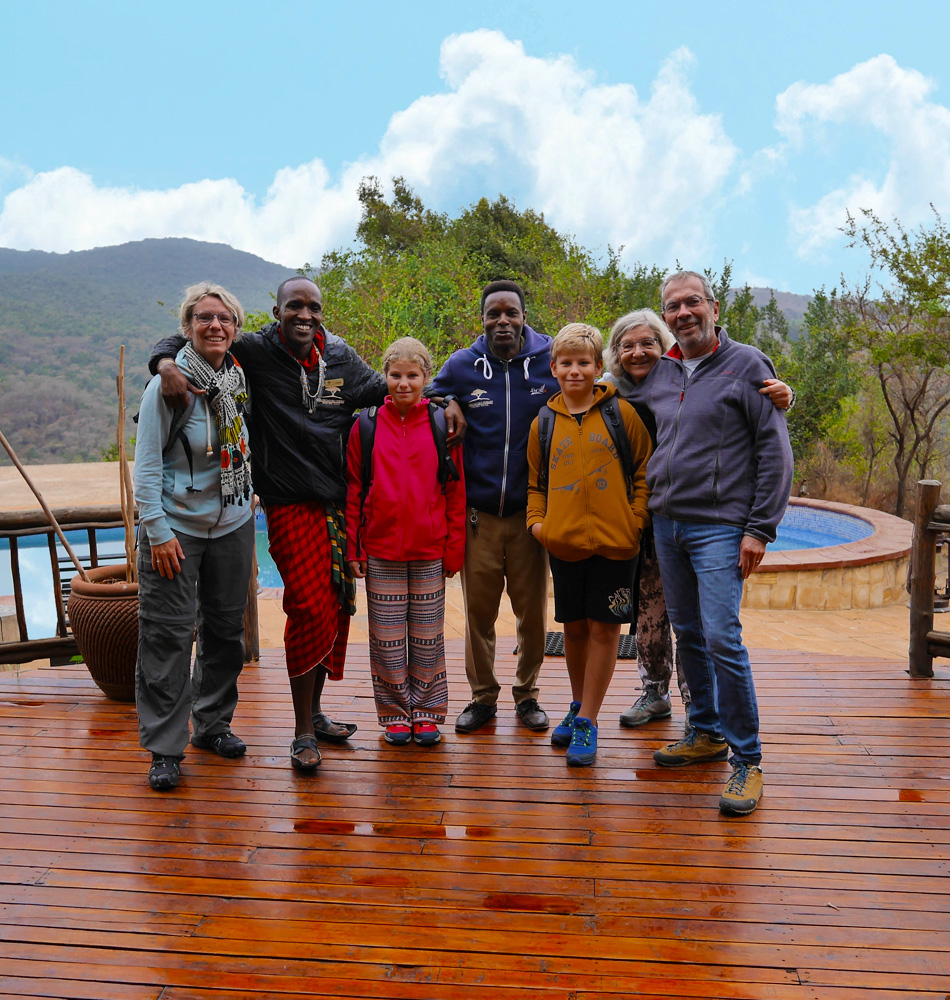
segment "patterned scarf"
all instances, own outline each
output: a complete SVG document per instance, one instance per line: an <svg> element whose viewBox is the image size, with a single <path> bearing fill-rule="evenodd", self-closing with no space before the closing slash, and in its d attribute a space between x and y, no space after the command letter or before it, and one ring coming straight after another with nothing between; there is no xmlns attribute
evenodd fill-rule
<svg viewBox="0 0 950 1000"><path fill-rule="evenodd" d="M228 353L221 368L215 371L189 342L184 349L184 354L192 380L198 388L206 390L206 401L213 410L221 444L220 456L222 504L227 505L236 503L240 505L251 497L251 477L246 433L241 413L246 405L248 398L242 367ZM212 455L208 422L209 456Z"/></svg>

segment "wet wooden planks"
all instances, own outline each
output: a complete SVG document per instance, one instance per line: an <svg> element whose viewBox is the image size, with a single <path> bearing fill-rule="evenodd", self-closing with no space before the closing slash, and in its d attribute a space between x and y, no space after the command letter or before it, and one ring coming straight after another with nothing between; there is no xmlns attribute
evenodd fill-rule
<svg viewBox="0 0 950 1000"><path fill-rule="evenodd" d="M495 723L470 736L456 736L449 725L442 746L429 750L388 748L375 726L365 649L352 647L346 680L329 691L333 715L361 723L351 749L329 749L316 777L292 772L287 757L292 721L286 675L276 654L245 670L235 727L252 749L238 762L190 749L180 790L164 797L148 790L132 707L106 701L79 667L26 671L0 679L0 995L172 1000L251 997L471 998L486 997L808 998L812 1000L947 997L950 992L950 693L947 676L912 681L899 663L765 651L754 656L766 757L766 794L757 814L726 820L715 810L727 765L665 770L654 767L651 751L681 734L683 710L675 704L673 720L625 732L614 721L637 693L635 663L621 662L602 717L599 761L592 769L570 770L545 736L521 729L504 702ZM546 663L541 702L556 716L569 700L563 660ZM467 701L460 642L449 648L453 716ZM503 654L499 672L510 680L514 659Z"/></svg>

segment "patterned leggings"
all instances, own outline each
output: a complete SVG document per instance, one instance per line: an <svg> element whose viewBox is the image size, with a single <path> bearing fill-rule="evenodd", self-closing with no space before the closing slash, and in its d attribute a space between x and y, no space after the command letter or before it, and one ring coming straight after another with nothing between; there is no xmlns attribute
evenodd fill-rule
<svg viewBox="0 0 950 1000"><path fill-rule="evenodd" d="M658 561L650 529L649 537L645 538L641 552L640 571L639 610L636 635L639 673L643 691L651 687L664 698L668 695L674 664L679 688L684 706L689 707L690 695L682 670L678 653L674 656L672 630L666 607Z"/></svg>
<svg viewBox="0 0 950 1000"><path fill-rule="evenodd" d="M445 587L442 560L396 562L377 559L369 556L366 580L370 660L378 719L381 725L423 722L444 723L448 704L448 693L443 639Z"/></svg>

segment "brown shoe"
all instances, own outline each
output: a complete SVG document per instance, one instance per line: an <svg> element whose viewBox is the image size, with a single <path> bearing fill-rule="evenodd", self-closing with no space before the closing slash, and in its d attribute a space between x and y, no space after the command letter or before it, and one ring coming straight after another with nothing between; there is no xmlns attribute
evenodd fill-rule
<svg viewBox="0 0 950 1000"><path fill-rule="evenodd" d="M489 705L475 701L472 701L457 718L455 725L456 731L463 733L473 732L495 718L497 711L496 705Z"/></svg>
<svg viewBox="0 0 950 1000"><path fill-rule="evenodd" d="M549 728L549 718L547 714L535 699L530 698L516 704L516 713L521 723L531 731L543 731Z"/></svg>

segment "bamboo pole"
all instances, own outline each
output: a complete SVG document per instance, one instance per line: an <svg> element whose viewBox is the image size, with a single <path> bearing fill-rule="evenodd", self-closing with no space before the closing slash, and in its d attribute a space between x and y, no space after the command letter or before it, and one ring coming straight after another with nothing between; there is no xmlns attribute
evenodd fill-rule
<svg viewBox="0 0 950 1000"><path fill-rule="evenodd" d="M84 581L88 581L88 577L73 549L67 540L60 526L51 510L16 455L12 447L0 430L0 442L28 486L35 495L51 525L55 531L80 576Z"/></svg>
<svg viewBox="0 0 950 1000"><path fill-rule="evenodd" d="M117 441L120 470L120 503L125 533L126 571L126 582L135 582L137 577L134 552L135 548L134 529L133 488L126 458L125 439L126 408L124 384L124 357L125 347L120 345L119 369L117 377L117 392L119 401L117 431Z"/></svg>

